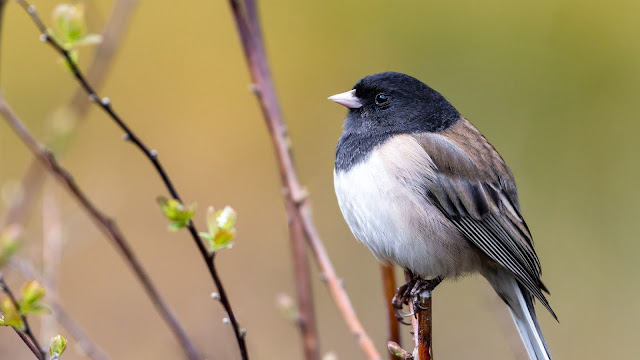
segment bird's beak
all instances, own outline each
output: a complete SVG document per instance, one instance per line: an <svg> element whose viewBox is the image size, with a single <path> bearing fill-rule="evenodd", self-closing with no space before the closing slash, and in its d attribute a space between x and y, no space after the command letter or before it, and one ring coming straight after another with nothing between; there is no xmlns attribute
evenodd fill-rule
<svg viewBox="0 0 640 360"><path fill-rule="evenodd" d="M331 96L328 99L333 101L346 107L353 109L362 107L361 103L355 94L355 89L347 92L342 93Z"/></svg>

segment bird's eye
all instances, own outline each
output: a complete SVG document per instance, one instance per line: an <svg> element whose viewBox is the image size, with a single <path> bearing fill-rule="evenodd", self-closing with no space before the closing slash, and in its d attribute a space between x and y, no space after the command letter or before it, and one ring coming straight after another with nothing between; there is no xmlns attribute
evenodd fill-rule
<svg viewBox="0 0 640 360"><path fill-rule="evenodd" d="M375 98L375 102L377 105L381 105L385 103L389 100L389 96L385 94L381 93L378 93Z"/></svg>

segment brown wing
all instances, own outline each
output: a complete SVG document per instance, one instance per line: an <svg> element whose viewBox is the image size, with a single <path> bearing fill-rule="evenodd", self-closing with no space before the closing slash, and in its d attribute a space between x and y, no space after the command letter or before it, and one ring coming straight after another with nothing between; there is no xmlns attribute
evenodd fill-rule
<svg viewBox="0 0 640 360"><path fill-rule="evenodd" d="M539 260L535 252L531 235L520 213L516 186L511 172L497 152L471 123L462 118L457 124L446 130L438 133L423 133L413 135L429 155L437 168L435 181L427 182L427 194L441 210L469 240L496 262L513 273L518 281L556 317L542 291L548 291L540 279L541 271Z"/></svg>

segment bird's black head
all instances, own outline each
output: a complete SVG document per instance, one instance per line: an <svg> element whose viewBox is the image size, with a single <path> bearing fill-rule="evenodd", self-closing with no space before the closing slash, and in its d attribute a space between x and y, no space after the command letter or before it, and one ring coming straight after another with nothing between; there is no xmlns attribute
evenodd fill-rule
<svg viewBox="0 0 640 360"><path fill-rule="evenodd" d="M349 108L349 112L344 124L344 130L339 142L336 154L336 170L347 170L359 162L364 161L375 147L395 135L422 132L437 132L448 128L459 120L461 114L439 93L420 81L408 75L394 72L386 72L368 76L362 79L354 86L353 90L328 98Z"/></svg>
<svg viewBox="0 0 640 360"><path fill-rule="evenodd" d="M439 93L420 81L410 76L394 72L387 72L370 75L357 82L352 91L329 98L350 108L348 116L345 122L345 132L366 133L372 132L391 133L410 133L423 131L434 132L443 130L455 123L460 116L457 110Z"/></svg>

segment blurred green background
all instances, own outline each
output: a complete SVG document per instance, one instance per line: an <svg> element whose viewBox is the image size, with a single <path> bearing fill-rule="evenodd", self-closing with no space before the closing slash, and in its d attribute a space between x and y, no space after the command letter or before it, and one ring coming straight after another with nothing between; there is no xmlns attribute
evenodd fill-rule
<svg viewBox="0 0 640 360"><path fill-rule="evenodd" d="M332 182L334 149L346 110L326 100L329 95L348 90L361 76L390 69L411 74L440 91L489 138L510 165L518 182L523 212L535 238L551 302L560 319L559 325L540 307L539 320L555 359L639 359L639 336L638 235L633 223L638 221L640 77L640 2L624 0L601 1L545 0L368 1L364 2L268 0L260 4L268 54L293 143L301 180L312 194L315 221L357 311L382 353L386 339L378 264L364 246L354 240L337 207ZM157 151L186 201L199 203L198 224L203 228L206 205L232 205L240 214L235 248L220 253L217 263L242 326L247 328L251 359L299 359L301 354L297 331L280 313L274 302L278 293L293 294L290 254L280 185L272 150L254 95L248 91L249 77L226 1L154 1L141 1L103 90L126 121ZM140 258L202 351L215 359L239 358L230 327L222 323L223 308L208 297L214 288L187 232L170 233L154 199L166 192L152 168L132 146L123 142L119 128L94 107L61 161L102 209L115 217ZM183 354L118 254L74 201L51 180L46 187L58 200L63 221L65 246L60 275L60 298L70 313L114 359L178 359ZM439 286L434 297L434 350L438 359L513 359L521 351L516 332L504 307L483 278L471 277ZM67 102L77 85L50 48L42 44L32 23L16 4L9 3L2 32L2 90L11 105L40 139L46 139L48 114ZM314 268L314 291L323 353L334 351L340 359L364 359ZM32 157L5 124L0 120L0 187L20 178ZM33 357L10 329L0 329L0 359L29 359ZM21 256L37 258L40 249L42 213L40 206L33 210ZM89 1L86 14L92 31L99 32L108 16L112 1ZM56 1L34 1L47 21ZM88 64L92 49L81 50L81 64ZM74 350L66 352L64 360L82 359ZM17 287L21 279L10 275L11 283Z"/></svg>

